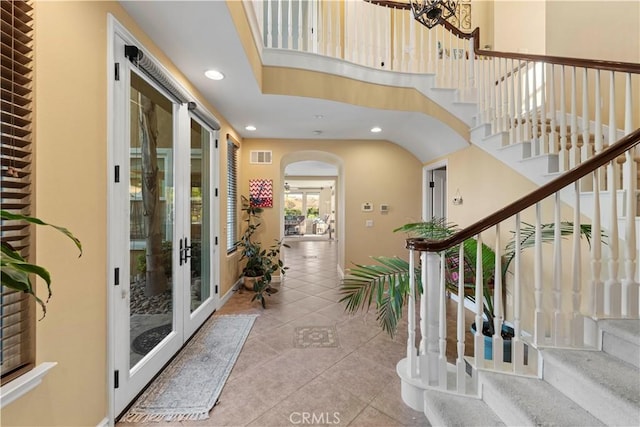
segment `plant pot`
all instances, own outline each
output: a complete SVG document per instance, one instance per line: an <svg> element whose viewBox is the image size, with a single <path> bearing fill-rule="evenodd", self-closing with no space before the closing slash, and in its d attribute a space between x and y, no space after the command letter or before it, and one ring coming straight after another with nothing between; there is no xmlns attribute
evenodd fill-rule
<svg viewBox="0 0 640 427"><path fill-rule="evenodd" d="M493 360L492 352L493 339L492 337L484 335L484 358L487 360ZM511 357L511 338L506 338L503 342L503 361L510 363L512 358ZM512 327L507 325L503 323L502 328L503 337L506 334L511 337L514 335L514 331ZM471 332L475 335L476 331L475 323L476 322L472 323L470 328ZM488 321L483 322L483 329L486 329L488 325Z"/></svg>
<svg viewBox="0 0 640 427"><path fill-rule="evenodd" d="M263 276L258 276L254 277L244 276L243 279L243 283L244 287L248 290L252 291L256 290L254 286L256 282L260 280Z"/></svg>

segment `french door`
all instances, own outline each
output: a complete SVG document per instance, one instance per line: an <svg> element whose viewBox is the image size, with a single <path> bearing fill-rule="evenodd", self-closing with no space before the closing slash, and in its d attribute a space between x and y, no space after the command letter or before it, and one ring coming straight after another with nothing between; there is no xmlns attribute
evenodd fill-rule
<svg viewBox="0 0 640 427"><path fill-rule="evenodd" d="M187 104L178 102L151 78L141 72L119 53L118 44L124 49L124 41L116 37L115 56L120 68L119 79L114 84L114 132L120 136L112 141L113 165L116 171L111 194L109 241L110 264L113 269L112 303L112 358L114 370L113 412L115 417L123 411L215 309L218 305L216 259L214 204L215 132L190 114Z"/></svg>

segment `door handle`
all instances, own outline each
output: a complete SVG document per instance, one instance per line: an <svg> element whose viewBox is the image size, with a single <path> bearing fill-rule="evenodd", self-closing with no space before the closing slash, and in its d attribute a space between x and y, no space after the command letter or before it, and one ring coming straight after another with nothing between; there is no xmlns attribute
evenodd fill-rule
<svg viewBox="0 0 640 427"><path fill-rule="evenodd" d="M188 252L191 250L191 246L188 245L188 238L186 237L184 238L184 242L183 244L183 239L180 239L179 265L181 266L186 263L189 258L191 258L191 254Z"/></svg>

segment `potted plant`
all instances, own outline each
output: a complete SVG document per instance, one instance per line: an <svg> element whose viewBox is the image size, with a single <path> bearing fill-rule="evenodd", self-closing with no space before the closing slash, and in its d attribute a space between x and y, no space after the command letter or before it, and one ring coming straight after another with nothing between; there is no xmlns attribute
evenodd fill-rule
<svg viewBox="0 0 640 427"><path fill-rule="evenodd" d="M52 295L51 288L51 280L49 272L41 266L30 263L21 256L19 252L13 248L11 244L3 240L1 243L1 254L0 258L1 274L1 285L8 288L24 292L33 296L42 309L43 315L41 319L45 317L46 313L46 303ZM53 227L73 241L80 253L79 256L82 256L82 246L80 242L70 231L65 228L46 223L38 218L17 214L2 210L0 218L4 221L25 221L33 224ZM30 277L31 273L43 278L47 286L48 296L44 301L36 295L34 287Z"/></svg>
<svg viewBox="0 0 640 427"><path fill-rule="evenodd" d="M373 257L378 265L357 265L349 270L342 282L342 291L344 296L340 301L346 303L346 310L354 312L360 309L367 309L375 302L380 326L393 337L402 314L402 309L409 293L409 263L397 257ZM448 291L458 293L459 262L464 262L465 288L470 291L465 293L464 298L475 301L477 239L464 240L464 257L460 261L458 246L445 251L445 283ZM481 251L483 271L483 309L485 320L482 331L486 338L494 335L493 306L495 251L483 243ZM414 236L427 238L432 240L445 239L458 231L457 226L440 219L435 218L426 222L407 224L394 230L409 233ZM501 272L504 284L509 267L515 256L515 232L505 248ZM535 242L535 225L524 223L520 230L521 240L521 250L533 246ZM542 224L542 242L552 242L554 237L555 223ZM561 222L561 236L573 234L573 224L569 222ZM590 241L591 233L591 225L580 225L581 236ZM417 267L414 273L418 293L422 293L421 273ZM503 338L509 341L513 336L513 330L507 325L503 325Z"/></svg>
<svg viewBox="0 0 640 427"><path fill-rule="evenodd" d="M277 292L277 289L271 287L272 275L278 271L283 277L288 267L284 266L283 262L280 258L280 252L282 247L290 247L284 243L282 239L276 240L272 245L267 248L263 248L260 242L255 240L255 234L262 223L260 219L260 215L264 209L255 206L244 197L242 210L245 216L246 227L243 234L236 244L241 254L241 260L247 260L242 270L244 287L255 292L255 294L252 300L259 300L263 308L266 308L265 296Z"/></svg>

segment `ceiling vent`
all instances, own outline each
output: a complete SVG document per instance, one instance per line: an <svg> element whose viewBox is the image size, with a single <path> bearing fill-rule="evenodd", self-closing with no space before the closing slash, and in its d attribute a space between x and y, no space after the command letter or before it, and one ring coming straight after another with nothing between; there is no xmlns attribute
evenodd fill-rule
<svg viewBox="0 0 640 427"><path fill-rule="evenodd" d="M250 153L250 164L272 164L272 150L264 151L256 151L252 150Z"/></svg>

